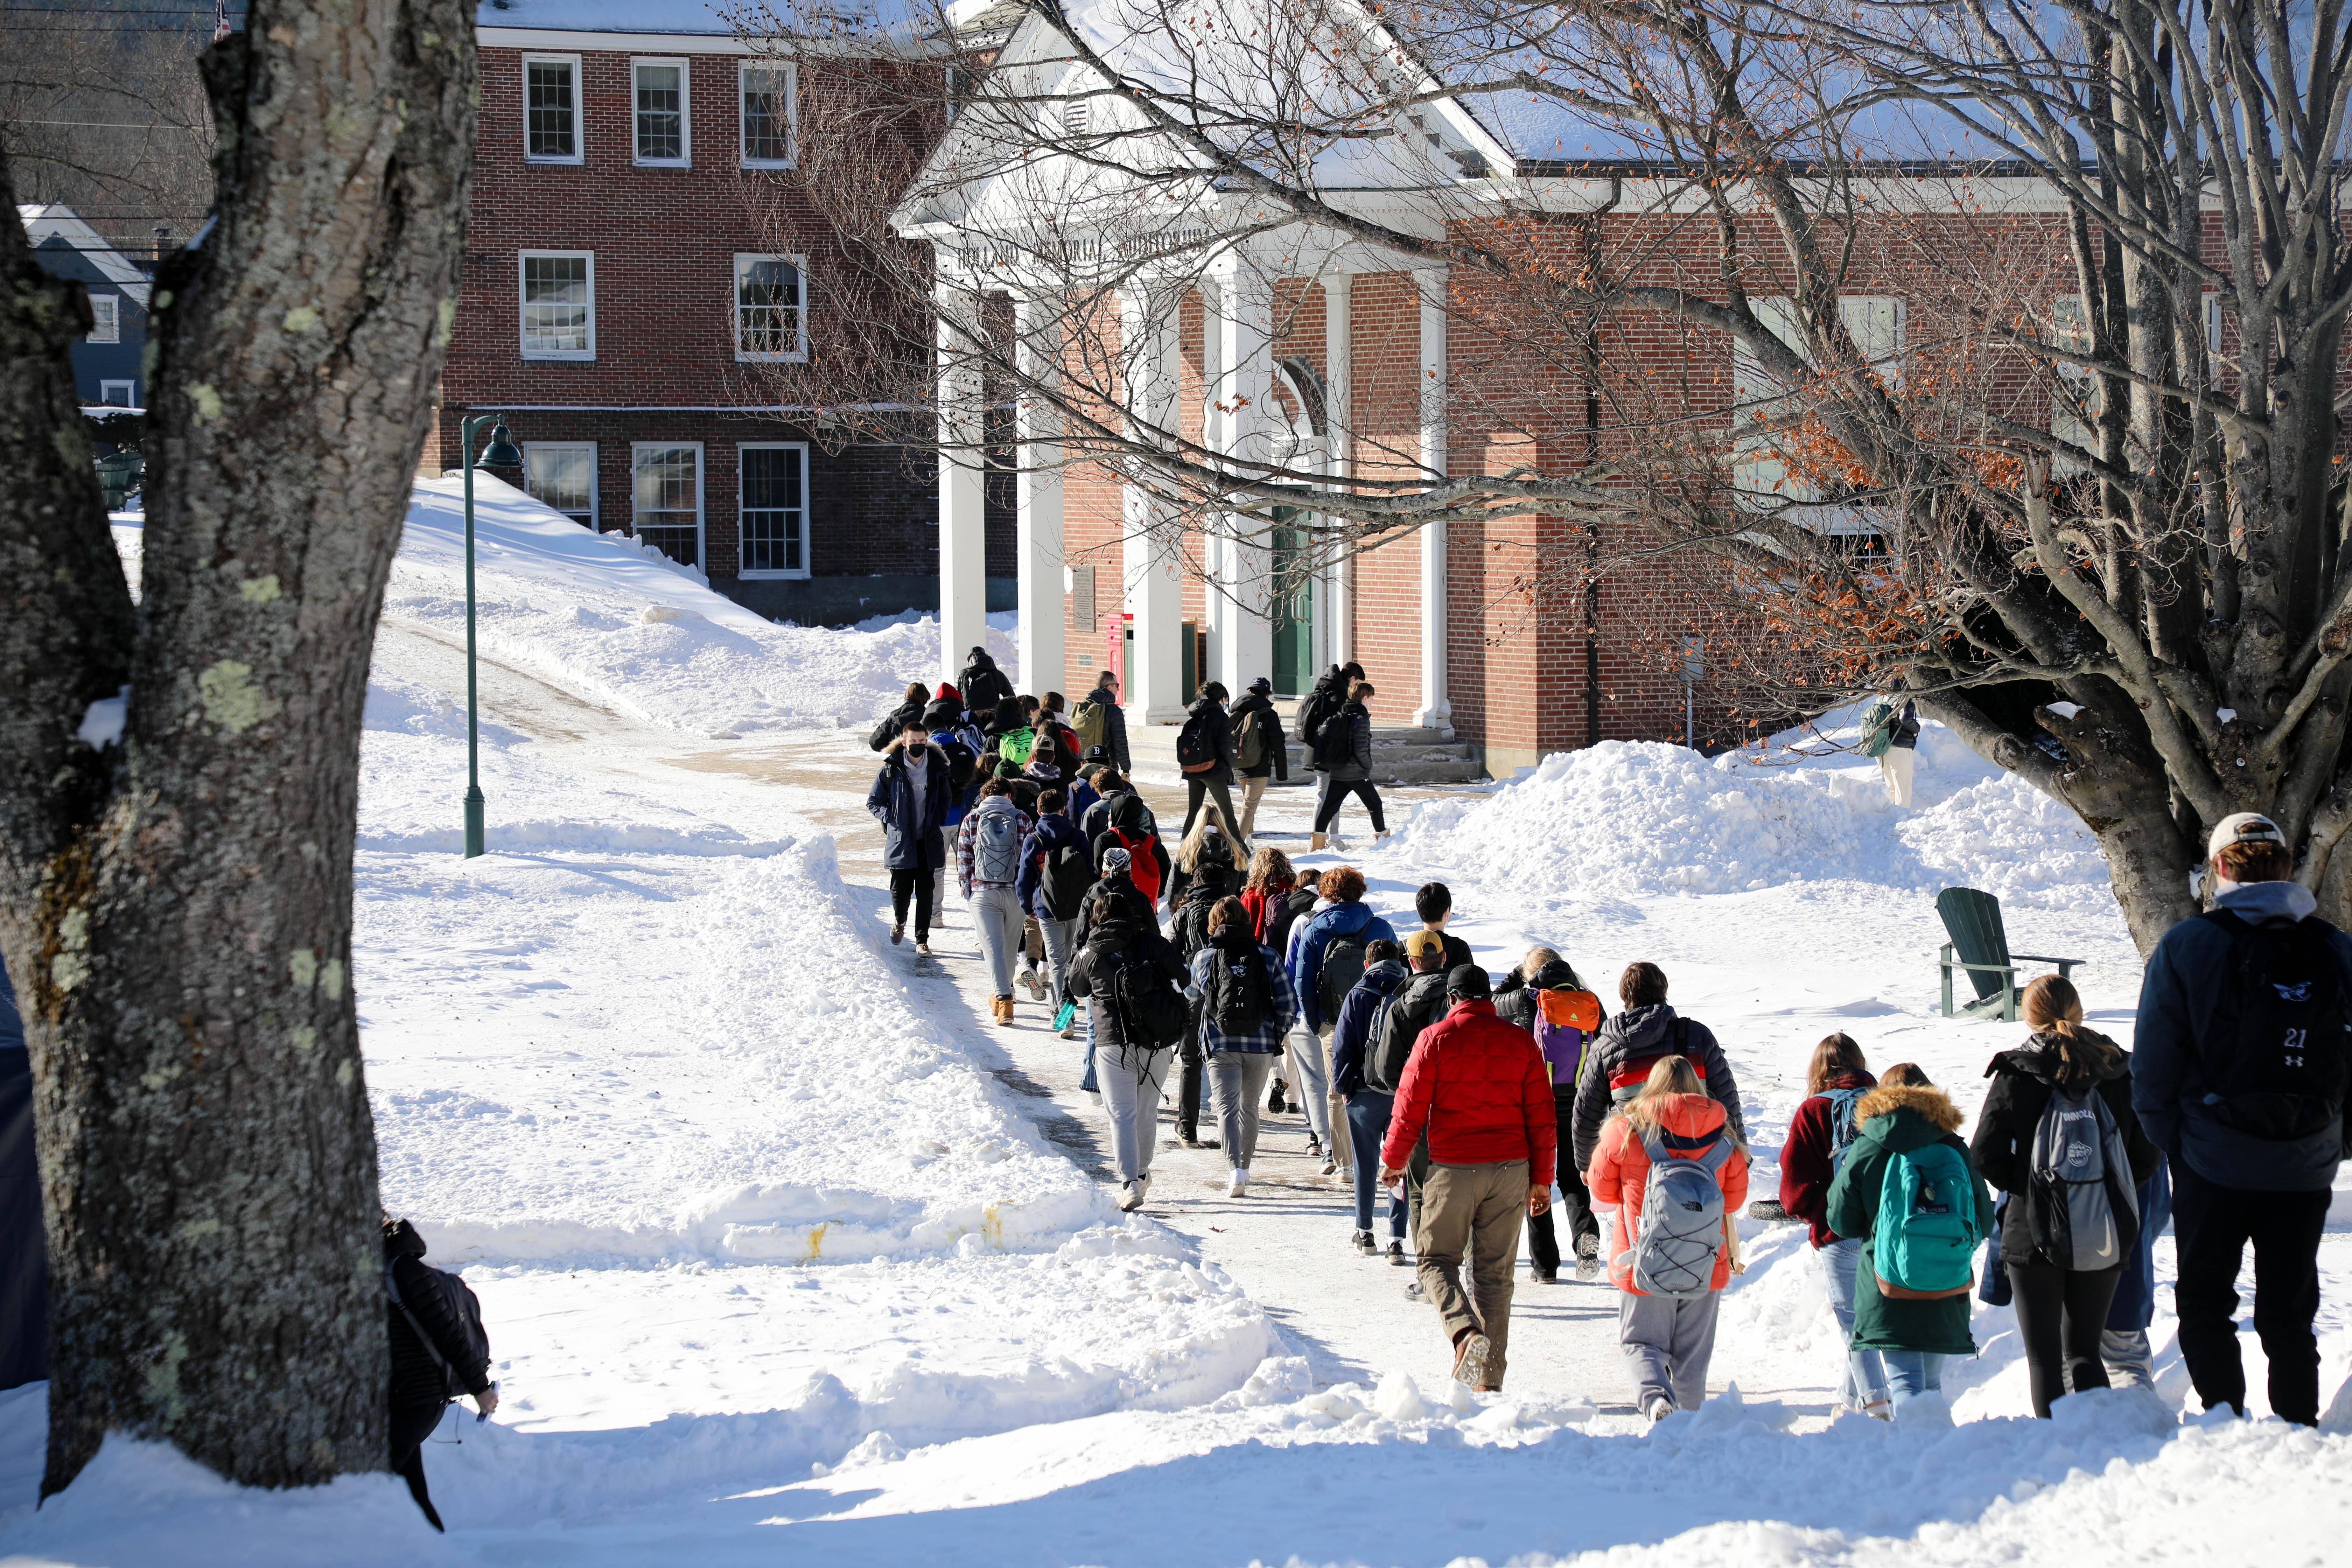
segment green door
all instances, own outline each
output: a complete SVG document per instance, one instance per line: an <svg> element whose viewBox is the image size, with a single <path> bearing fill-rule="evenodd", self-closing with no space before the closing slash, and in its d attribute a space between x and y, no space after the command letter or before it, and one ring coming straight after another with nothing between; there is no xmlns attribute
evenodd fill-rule
<svg viewBox="0 0 2352 1568"><path fill-rule="evenodd" d="M1286 585L1276 601L1273 631L1273 668L1270 674L1276 696L1288 698L1301 697L1313 689L1312 581L1302 573L1295 583L1290 580L1306 557L1307 540L1305 531L1283 526L1297 515L1297 509L1279 506L1274 510L1272 563L1276 581Z"/></svg>

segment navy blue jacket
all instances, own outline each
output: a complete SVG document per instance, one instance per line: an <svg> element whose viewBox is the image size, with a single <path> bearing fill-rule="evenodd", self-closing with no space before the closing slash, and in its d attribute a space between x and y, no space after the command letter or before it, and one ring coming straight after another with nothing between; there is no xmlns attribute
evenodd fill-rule
<svg viewBox="0 0 2352 1568"><path fill-rule="evenodd" d="M1384 960L1366 967L1361 979L1343 1000L1331 1040L1332 1088L1335 1092L1351 1096L1367 1089L1362 1071L1364 1053L1382 1002L1401 989L1411 976L1406 965L1395 960Z"/></svg>
<svg viewBox="0 0 2352 1568"><path fill-rule="evenodd" d="M1077 910L1074 908L1067 916L1057 916L1045 907L1041 897L1044 861L1056 848L1066 844L1085 845L1085 838L1075 822L1060 812L1041 815L1023 847L1023 863L1015 889L1024 912L1037 919L1076 919Z"/></svg>
<svg viewBox="0 0 2352 1568"><path fill-rule="evenodd" d="M932 869L945 865L946 852L943 833L952 787L948 760L936 745L927 743L923 749L923 763L927 770L927 784L919 821L916 815L914 793L904 744L893 744L877 774L866 802L867 810L882 824L885 831L884 868L893 871Z"/></svg>
<svg viewBox="0 0 2352 1568"><path fill-rule="evenodd" d="M2147 963L2131 1055L2131 1103L2147 1135L2171 1156L2218 1186L2253 1191L2323 1191L2331 1187L2347 1142L2344 1117L2307 1138L2283 1142L2256 1138L2217 1121L2205 1105L2210 1063L2234 1047L2237 1010L2230 969L2234 936L2222 923L2190 917L2168 931ZM2316 905L2309 891L2292 882L2262 882L2231 889L2216 899L2217 906L2254 922L2310 918ZM2333 938L2347 995L2352 995L2352 941L2339 931Z"/></svg>
<svg viewBox="0 0 2352 1568"><path fill-rule="evenodd" d="M1310 1030L1318 1029L1327 1021L1320 1014L1318 985L1325 952L1334 938L1349 937L1367 946L1375 940L1397 941L1393 928L1361 900L1336 904L1308 918L1306 928L1297 938L1297 950L1291 965L1291 977L1298 996L1303 1025Z"/></svg>

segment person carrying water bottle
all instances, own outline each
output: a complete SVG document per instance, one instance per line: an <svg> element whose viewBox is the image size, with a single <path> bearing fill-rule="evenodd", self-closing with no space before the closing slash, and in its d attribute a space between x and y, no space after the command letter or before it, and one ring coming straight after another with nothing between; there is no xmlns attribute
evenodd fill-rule
<svg viewBox="0 0 2352 1568"><path fill-rule="evenodd" d="M1843 1406L1890 1420L1893 1410L1885 1365L1877 1351L1858 1346L1854 1340L1856 1278L1864 1245L1860 1236L1841 1236L1827 1223L1830 1190L1857 1133L1857 1102L1877 1086L1858 1043L1841 1031L1826 1037L1814 1048L1807 1074L1808 1095L1792 1118L1780 1157L1780 1203L1788 1216L1806 1221L1846 1360L1839 1391Z"/></svg>
<svg viewBox="0 0 2352 1568"><path fill-rule="evenodd" d="M1747 1198L1747 1153L1723 1104L1709 1096L1690 1059L1678 1055L1658 1058L1640 1092L1607 1121L1586 1177L1596 1206L1607 1211L1611 1279L1621 1289L1620 1341L1635 1384L1636 1406L1654 1422L1704 1403L1721 1291L1736 1264L1737 1244L1731 1218Z"/></svg>
<svg viewBox="0 0 2352 1568"><path fill-rule="evenodd" d="M1948 1406L1941 1402L1942 1369L1946 1357L1977 1352L1969 1330L1975 1250L1991 1224L1991 1200L1958 1133L1962 1115L1916 1064L1901 1063L1852 1108L1857 1128L1827 1194L1826 1219L1835 1236L1853 1245L1859 1264L1848 1282L1853 1352L1883 1358L1895 1421L1949 1421Z"/></svg>

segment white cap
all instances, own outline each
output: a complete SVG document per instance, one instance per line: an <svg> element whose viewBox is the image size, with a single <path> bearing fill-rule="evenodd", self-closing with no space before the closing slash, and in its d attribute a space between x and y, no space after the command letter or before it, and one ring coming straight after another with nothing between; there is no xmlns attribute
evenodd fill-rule
<svg viewBox="0 0 2352 1568"><path fill-rule="evenodd" d="M2215 826L2209 838L2207 856L2209 860L2216 857L2225 848L2234 844L2259 843L2285 844L2283 833L2270 818L2258 813L2242 812L2228 816Z"/></svg>

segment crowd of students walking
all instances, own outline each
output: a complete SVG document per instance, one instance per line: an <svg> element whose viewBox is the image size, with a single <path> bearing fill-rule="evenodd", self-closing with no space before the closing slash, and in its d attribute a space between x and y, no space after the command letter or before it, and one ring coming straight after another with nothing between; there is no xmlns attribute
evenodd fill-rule
<svg viewBox="0 0 2352 1568"><path fill-rule="evenodd" d="M1737 1219L1748 1201L1749 1133L1738 1086L1720 1042L1670 1004L1665 973L1638 962L1620 975L1613 1015L1560 952L1537 946L1496 983L1449 925L1450 890L1424 885L1404 935L1369 905L1356 868L1295 868L1280 849L1251 843L1265 779L1286 777L1288 742L1263 680L1236 706L1213 684L1191 711L1176 745L1189 799L1172 852L1132 782L1116 680L1108 674L1068 717L1058 694L1021 698L978 648L959 687L910 692L873 737L885 758L868 803L885 827L897 942L910 914L925 952L949 839L990 973L996 1021L1012 1024L1016 984L1058 1005L1055 1026L1087 1042L1085 1089L1102 1097L1123 1208L1146 1202L1164 1095L1184 1146L1223 1150L1233 1196L1249 1192L1265 1114L1296 1108L1323 1173L1349 1179L1353 1249L1412 1267L1452 1344L1455 1377L1481 1391L1503 1386L1522 1222L1537 1281L1607 1277L1620 1293L1619 1333L1639 1410L1654 1420L1704 1400L1721 1292L1743 1266ZM1885 1419L1939 1413L1945 1363L1973 1353L1971 1296L2014 1307L2037 1416L2071 1392L2152 1380L2153 1244L2168 1218L2177 1237L2180 1353L2206 1408L2244 1408L2235 1286L2249 1245L2273 1413L2307 1425L2317 1419L2316 1259L2352 1086L2352 942L2317 917L2276 826L2246 813L2217 827L2208 849L2214 908L2169 932L2148 962L2133 1053L2088 1026L2071 982L2043 975L2022 992L2027 1040L1995 1056L1975 1129L1916 1063L1872 1073L1861 1045L1842 1032L1819 1042L1780 1155L1777 1215L1806 1224L1842 1340L1841 1403ZM1311 846L1320 850L1339 803L1357 793L1382 834L1381 804L1370 784L1368 685L1352 666L1328 672L1300 716L1322 784Z"/></svg>

